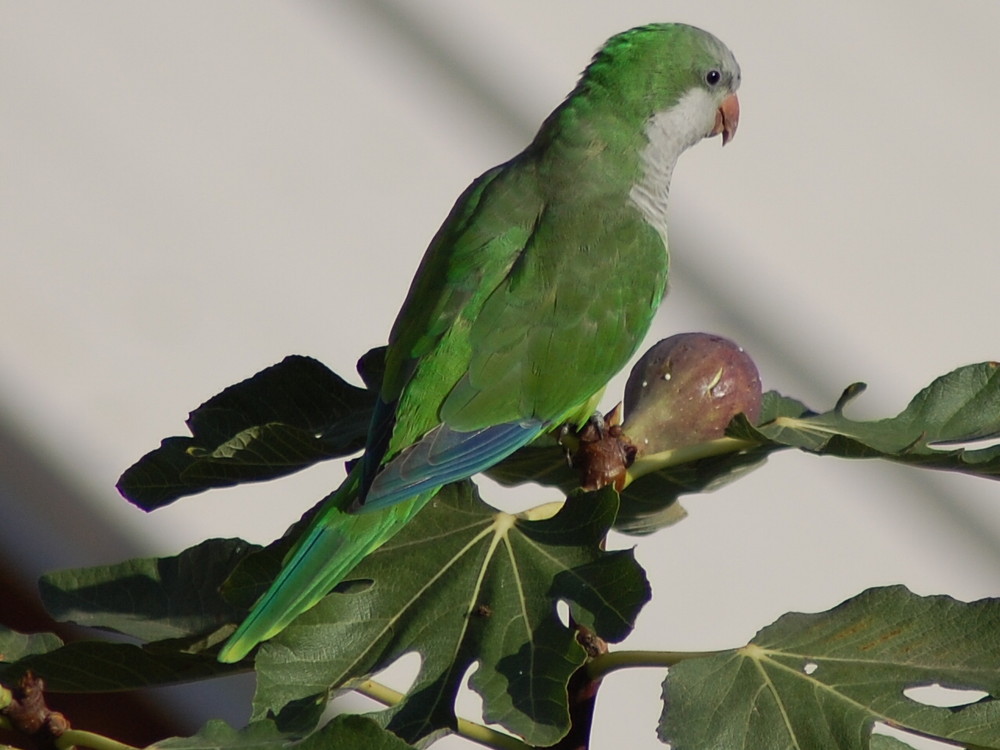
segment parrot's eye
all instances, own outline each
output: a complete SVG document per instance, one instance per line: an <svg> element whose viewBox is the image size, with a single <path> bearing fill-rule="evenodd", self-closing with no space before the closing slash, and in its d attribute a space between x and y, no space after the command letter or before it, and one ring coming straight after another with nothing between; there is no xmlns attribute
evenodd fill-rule
<svg viewBox="0 0 1000 750"><path fill-rule="evenodd" d="M720 71L714 69L709 71L705 76L706 82L711 86L715 86L720 82L722 77Z"/></svg>

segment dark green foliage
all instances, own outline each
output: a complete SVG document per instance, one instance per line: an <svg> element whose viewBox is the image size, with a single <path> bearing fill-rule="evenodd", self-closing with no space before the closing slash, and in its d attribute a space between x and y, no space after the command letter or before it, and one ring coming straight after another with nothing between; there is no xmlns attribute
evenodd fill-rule
<svg viewBox="0 0 1000 750"><path fill-rule="evenodd" d="M485 717L537 746L553 744L569 729L573 707L566 689L589 657L578 641L579 631L615 644L626 637L651 592L630 551L606 552L601 545L609 527L645 534L683 518L679 495L715 489L762 465L773 451L793 449L847 458L871 458L992 478L1000 476L1000 447L983 442L1000 437L1000 379L995 362L962 367L934 381L894 418L858 422L844 413L863 385L849 387L833 409L820 414L774 392L765 394L757 421L736 416L723 437L641 455L623 492L580 493L561 446L547 435L489 471L506 485L534 482L564 489L568 501L515 518L482 503L471 480L447 487L397 536L358 565L349 580L256 653L257 688L252 725L239 731L214 722L193 737L158 744L172 748L291 747L366 747L394 750L456 730L454 699L470 666L477 665L469 684L483 699ZM669 670L661 735L677 750L702 747L819 750L902 750L903 742L870 733L878 721L976 748L1000 748L996 697L1000 694L1000 611L996 599L968 604L944 597L918 597L899 587L872 589L823 615L785 615L742 648L684 661ZM176 556L47 574L41 584L45 604L57 619L119 633L142 643L85 641L66 645L49 634L27 636L0 629L0 684L11 685L29 668L56 691L114 691L214 677L248 666L218 664L215 651L277 572L294 531L264 550L237 540L209 540ZM190 415L191 438L171 438L124 473L119 488L146 510L213 487L274 478L360 448L382 373L383 350L372 350L358 364L367 389L353 387L312 359L294 356L219 394ZM315 729L328 698L414 652L422 657L419 673L409 692L372 719L347 716ZM935 683L985 691L984 700L951 709L925 706L903 694L908 687ZM556 615L560 601L569 605L570 627Z"/></svg>
<svg viewBox="0 0 1000 750"><path fill-rule="evenodd" d="M813 748L828 750L867 750L874 722L978 747L1000 748L1000 599L963 603L946 596L920 597L900 586L869 590L823 614L789 613L761 631L747 646L710 657L686 661L671 669L664 685L664 708L659 735L676 750L699 750L706 747ZM905 689L933 684L985 692L987 697L959 707L928 706L906 696Z"/></svg>
<svg viewBox="0 0 1000 750"><path fill-rule="evenodd" d="M221 392L192 412L187 421L193 437L166 437L159 448L145 455L122 475L116 487L127 499L146 511L167 505L181 497L210 489L285 476L320 461L350 454L363 447L374 398L369 391L352 386L311 357L289 356L279 363Z"/></svg>

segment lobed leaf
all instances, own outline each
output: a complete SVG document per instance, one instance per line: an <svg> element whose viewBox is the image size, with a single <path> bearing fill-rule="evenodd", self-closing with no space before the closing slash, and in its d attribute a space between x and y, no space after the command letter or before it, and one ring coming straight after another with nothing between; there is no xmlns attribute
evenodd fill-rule
<svg viewBox="0 0 1000 750"><path fill-rule="evenodd" d="M823 455L833 455L848 458L879 458L922 467L956 471L989 478L1000 477L1000 446L992 445L976 448L973 443L1000 438L1000 366L993 361L959 368L935 380L916 395L898 416L886 419L866 421L853 420L843 414L846 404L864 390L864 384L856 384L847 389L834 409L824 414L784 415L755 428L739 418L728 434L778 448L793 447ZM972 444L953 448L949 445Z"/></svg>
<svg viewBox="0 0 1000 750"><path fill-rule="evenodd" d="M480 501L470 482L447 486L404 530L360 564L353 575L368 585L350 585L328 597L259 649L256 661L258 683L254 716L276 715L283 730L316 720L330 692L379 671L407 653L418 652L422 659L419 674L405 701L381 715L391 730L413 743L455 725L454 698L470 665L479 663L470 684L483 697L485 718L525 737L531 744L553 744L568 730L567 682L586 658L573 630L558 620L557 602L567 601L574 620L609 642L624 639L650 593L647 582L631 551L605 552L599 546L618 508L614 491L575 496L552 518L529 521L496 511Z"/></svg>
<svg viewBox="0 0 1000 750"><path fill-rule="evenodd" d="M213 539L166 559L136 559L112 565L54 572L43 577L39 585L44 603L56 619L113 631L152 642L145 646L119 642L81 641L64 645L54 636L29 636L31 647L17 647L17 638L7 641L0 630L0 647L10 663L0 665L0 679L14 679L29 668L45 679L48 689L65 692L106 692L169 684L230 674L239 668L218 663L214 656L215 648L228 632L229 624L241 617L245 609L222 598L220 588L236 564L255 548L241 540Z"/></svg>
<svg viewBox="0 0 1000 750"><path fill-rule="evenodd" d="M321 461L354 453L364 445L374 399L374 393L351 385L313 358L291 355L279 363L225 389L192 412L187 421L193 437L169 437L122 474L116 487L130 502L147 511L166 505L181 497L210 489L285 476Z"/></svg>
<svg viewBox="0 0 1000 750"><path fill-rule="evenodd" d="M924 736L984 747L1000 747L1000 600L990 599L966 604L945 596L919 597L900 585L869 590L822 614L787 613L761 632L744 648L683 662L671 668L664 685L660 737L676 750L766 747L772 750L867 750L871 745L871 732L876 721ZM923 704L905 695L905 689L932 684L986 692L988 697L966 705L945 708ZM891 740L878 740L878 745L893 747Z"/></svg>
<svg viewBox="0 0 1000 750"><path fill-rule="evenodd" d="M230 674L239 671L231 665L222 665L213 656L186 653L174 650L158 650L154 647L141 647L133 644L101 641L79 641L66 644L54 650L26 655L11 663L0 663L0 683L11 684L29 669L45 680L46 689L56 692L109 692L175 684Z"/></svg>
<svg viewBox="0 0 1000 750"><path fill-rule="evenodd" d="M43 604L56 620L115 631L147 641L192 637L212 630L241 617L243 609L222 598L219 589L235 565L255 547L239 539L211 539L191 548L174 557L134 559L110 565L59 571L44 575L38 582Z"/></svg>

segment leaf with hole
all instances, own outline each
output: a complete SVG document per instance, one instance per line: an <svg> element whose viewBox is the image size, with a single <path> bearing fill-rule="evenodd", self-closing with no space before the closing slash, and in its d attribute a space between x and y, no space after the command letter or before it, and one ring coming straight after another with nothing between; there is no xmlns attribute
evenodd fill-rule
<svg viewBox="0 0 1000 750"><path fill-rule="evenodd" d="M966 604L946 596L919 597L901 586L868 590L827 612L816 614L789 613L761 631L746 647L684 662L670 669L664 684L664 705L659 735L676 750L764 747L774 750L868 750L876 721L918 735L983 747L1000 747L1000 600L990 599ZM946 707L927 705L908 696L907 689L936 683L955 689L985 691L987 697L965 705Z"/></svg>
<svg viewBox="0 0 1000 750"><path fill-rule="evenodd" d="M470 482L447 486L404 530L361 563L351 577L360 581L332 594L259 649L256 659L258 685L254 716L276 715L283 730L315 721L331 691L382 670L407 653L416 652L422 657L419 673L404 702L381 715L390 729L411 743L454 725L454 699L471 665L478 664L469 684L483 697L484 717L539 745L553 744L568 730L567 682L586 657L572 629L559 621L557 603L567 601L573 621L608 641L619 641L630 632L638 612L649 597L649 586L631 551L604 552L600 545L615 515L618 500L612 490L574 496L553 517L530 521L497 511L480 501ZM247 562L262 571L267 568L251 558Z"/></svg>

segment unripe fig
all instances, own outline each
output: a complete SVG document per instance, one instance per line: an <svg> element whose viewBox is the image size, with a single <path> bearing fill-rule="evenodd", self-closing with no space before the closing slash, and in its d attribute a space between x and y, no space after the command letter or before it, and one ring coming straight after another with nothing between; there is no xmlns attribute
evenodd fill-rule
<svg viewBox="0 0 1000 750"><path fill-rule="evenodd" d="M623 430L642 455L721 438L732 417L741 412L753 423L760 415L762 392L759 374L753 360L737 345L724 337L703 333L681 333L662 340L649 349L631 370L624 396L625 418Z"/></svg>

